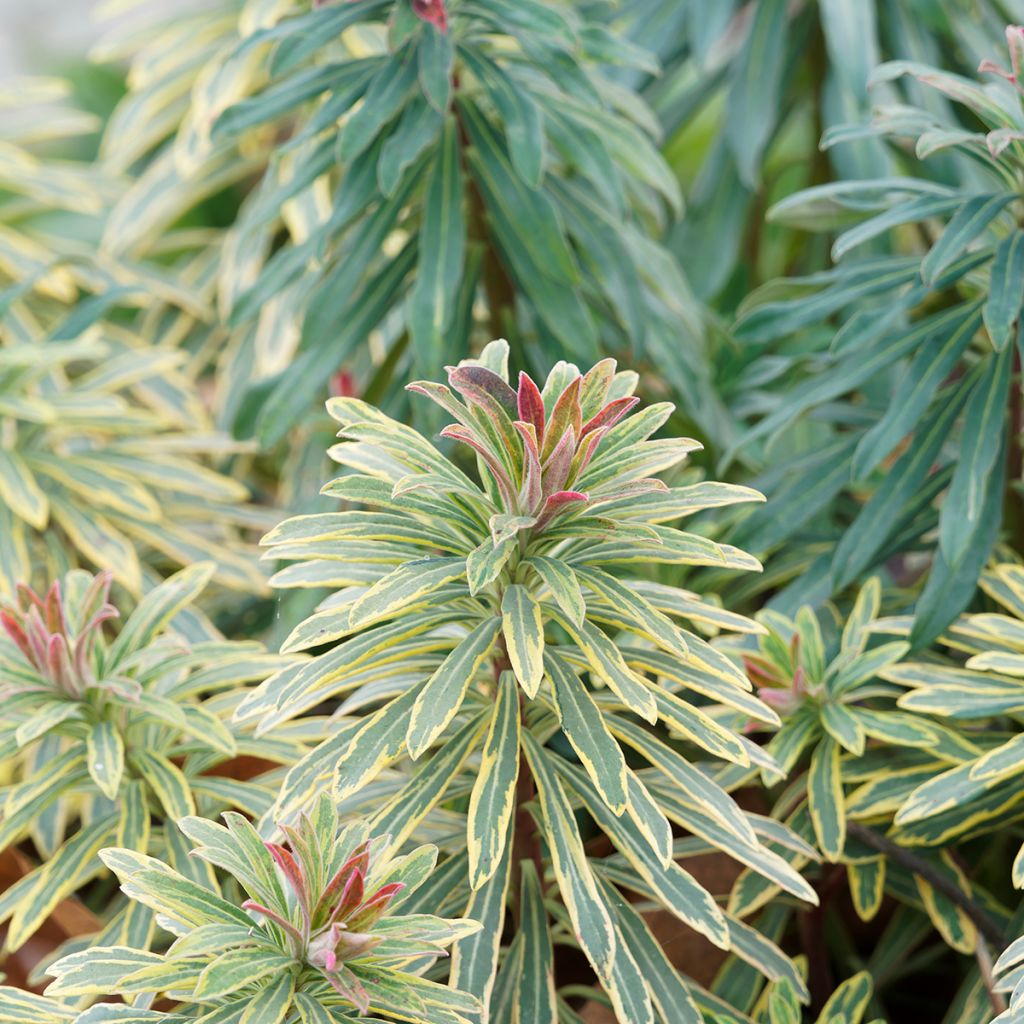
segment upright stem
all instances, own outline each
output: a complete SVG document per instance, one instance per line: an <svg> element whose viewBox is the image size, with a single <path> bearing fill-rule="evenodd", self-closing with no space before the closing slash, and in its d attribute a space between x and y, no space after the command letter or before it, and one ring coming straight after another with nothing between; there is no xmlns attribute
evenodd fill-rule
<svg viewBox="0 0 1024 1024"><path fill-rule="evenodd" d="M834 990L834 985L825 936L825 916L830 899L845 872L841 866L833 865L831 870L817 885L819 903L798 914L797 925L800 943L808 964L808 985L813 1011L820 1011Z"/></svg>
<svg viewBox="0 0 1024 1024"><path fill-rule="evenodd" d="M517 931L520 926L521 889L522 863L525 859L532 861L537 868L538 876L543 878L539 842L534 820L527 805L536 797L536 785L528 761L522 748L519 750L519 772L515 791L514 832L511 859L510 897L512 904L513 921ZM520 713L522 717L523 702L520 694Z"/></svg>

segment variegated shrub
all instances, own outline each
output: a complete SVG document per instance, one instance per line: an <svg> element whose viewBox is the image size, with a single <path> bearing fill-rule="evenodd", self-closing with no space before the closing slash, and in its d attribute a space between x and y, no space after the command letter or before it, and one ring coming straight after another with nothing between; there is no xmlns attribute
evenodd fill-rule
<svg viewBox="0 0 1024 1024"><path fill-rule="evenodd" d="M1020 563L996 563L984 573L979 583L993 610L962 616L947 629L940 640L951 658L930 652L928 657L891 666L882 673L887 679L905 689L898 702L906 709L944 718L960 729L962 752L954 764L927 764L905 779L895 820L901 842L941 847L987 832L1006 838L1006 824L1024 814L1024 792L1020 783L1024 768L1024 745L1017 717L1024 708L1024 567ZM1021 848L1013 862L1013 883L1024 889L1024 852ZM896 618L881 621L876 628L902 633L909 627L906 619Z"/></svg>
<svg viewBox="0 0 1024 1024"><path fill-rule="evenodd" d="M866 582L845 619L837 614L820 616L806 606L792 619L766 609L757 617L769 630L752 651L749 645L735 644L761 699L779 712L784 723L766 746L782 770L782 777L763 773L768 784L786 780L773 812L817 845L827 861L843 865L853 906L862 920L873 920L885 897L906 904L909 918L924 912L945 941L962 953L973 954L979 938L973 920L942 890L954 885L969 900L971 889L961 869L945 851L907 853L903 848L918 845L921 840L891 826L904 797L921 779L961 764L975 749L970 739L927 714L928 706L909 706L895 680L916 669L900 662L910 648L904 640L879 640L876 631L892 628L891 620L879 620L882 589L877 577ZM754 907L766 899L764 883L748 878L737 889L742 907Z"/></svg>
<svg viewBox="0 0 1024 1024"><path fill-rule="evenodd" d="M200 562L155 587L115 632L108 627L119 614L109 600L111 573L91 577L79 569L51 586L43 598L22 586L16 603L0 605L0 698L4 710L0 728L0 758L13 776L0 792L0 851L18 843L35 850L42 862L0 895L0 920L8 923L4 948L10 951L24 944L61 900L81 890L104 871L97 851L114 843L141 851L158 850L180 867L186 855L174 822L186 815L233 805L257 816L273 803L278 779L273 764L291 764L304 750L302 736L318 737L316 718L258 741L232 723L232 714L245 693L245 685L288 663L288 657L267 654L258 643L227 642L189 607L214 573L214 565ZM153 934L153 917L139 907L107 906L99 905L104 940L147 946ZM264 776L245 782L218 777L218 765L239 755L260 757Z"/></svg>
<svg viewBox="0 0 1024 1024"><path fill-rule="evenodd" d="M477 361L449 369L449 387L420 380L408 387L436 401L454 421L441 432L477 457L477 473L466 472L421 435L356 399L332 399L327 407L342 429L331 456L348 471L325 487L325 494L367 507L289 519L265 538L269 558L293 561L274 578L280 587L331 587L336 592L290 636L285 649L321 652L274 675L243 701L237 715L263 735L328 700L342 699L334 735L291 772L276 812L288 821L319 787L364 810L397 847L423 827L447 845L445 905L483 921L482 933L457 944L453 980L499 1009L512 992L530 1005L522 1020L553 1021L558 1011L552 964L559 944L581 946L623 1021L693 1021L700 1019L690 992L620 890L640 894L773 977L800 978L777 948L723 909L677 860L673 824L699 836L680 855L720 848L800 899L814 901L814 892L767 842L806 849L788 830L744 813L715 777L725 761L733 785L772 760L730 725L737 720L777 724L775 712L752 695L745 675L700 633L761 628L687 591L636 577L649 564L757 569L757 562L732 547L671 525L695 511L759 497L747 489L710 482L670 487L655 475L678 466L697 445L688 439L651 439L672 411L665 403L635 411L634 378L606 360L584 374L560 362L542 387L521 373L516 391L507 382L506 343L494 342ZM619 853L588 857L577 815L582 808ZM518 924L515 944L501 952L507 904Z"/></svg>
<svg viewBox="0 0 1024 1024"><path fill-rule="evenodd" d="M181 319L210 318L210 308L185 279L108 254L101 256L82 240L100 232L108 207L118 193L117 178L93 166L68 160L40 159L36 150L95 127L89 117L59 103L66 89L56 82L32 79L0 89L0 135L3 139L2 193L0 197L0 594L12 595L19 580L42 584L80 564L113 571L118 581L138 595L150 584L145 575L202 560L216 560L219 583L247 592L261 589L263 580L240 543L242 530L267 524L258 511L245 505L248 492L243 482L215 470L214 463L245 447L215 431L199 394L188 351L179 346Z"/></svg>
<svg viewBox="0 0 1024 1024"><path fill-rule="evenodd" d="M914 160L914 174L853 174L850 180L824 182L780 200L769 213L770 220L834 235L831 266L802 278L770 282L744 300L734 331L739 343L765 352L764 388L749 402L763 415L733 442L732 453L756 451L812 413L820 425L807 455L771 469L770 495L783 518L756 531L774 544L790 540L791 591L840 593L894 556L921 549L931 555L929 572L918 575L912 645L930 644L968 605L1003 525L1019 544L1024 536L1024 513L1012 490L1022 471L1019 449L1019 322L1024 296L1019 285L1024 266L1020 181L1024 169L1023 28L1010 25L1003 45L989 35L989 55L972 78L905 58L863 68L875 98L870 122L833 126L820 141L823 149L869 144L894 162ZM778 350L795 353L785 374L770 365ZM829 540L810 564L806 552L823 528ZM907 77L909 102L899 102L892 89Z"/></svg>
<svg viewBox="0 0 1024 1024"><path fill-rule="evenodd" d="M816 1019L816 1024L861 1024L869 1019L869 1005L873 992L872 978L870 972L863 971L841 982L827 1000ZM797 993L789 983L784 979L768 987L765 992L754 1015L756 1019L769 1024L795 1024L802 1019ZM873 1024L885 1024L881 1020Z"/></svg>
<svg viewBox="0 0 1024 1024"><path fill-rule="evenodd" d="M476 921L448 920L431 914L403 912L408 901L432 873L438 850L426 845L400 857L388 853L388 838L370 836L365 822L341 826L332 800L324 795L287 835L285 843L264 842L241 814L226 814L226 827L204 818L188 817L179 822L206 871L190 878L163 862L128 849L108 848L100 856L120 880L123 892L157 918L176 938L166 953L156 954L129 947L96 945L61 959L48 970L55 978L47 993L65 998L123 995L142 1008L131 1010L132 1021L176 1024L180 1021L325 1024L352 1019L383 1024L382 1018L418 1024L469 1024L480 1008L475 998L422 976L452 942L479 931ZM123 1004L99 1003L78 1017L78 1024L112 1024L125 1020ZM247 899L239 905L221 894L210 865L224 870ZM160 994L177 1004L170 1012L145 1009Z"/></svg>
<svg viewBox="0 0 1024 1024"><path fill-rule="evenodd" d="M1017 939L1002 953L993 966L993 973L997 980L996 991L1007 996L1008 1005L1005 1011L995 1018L992 1024L1020 1024L1024 1019L1024 937Z"/></svg>
<svg viewBox="0 0 1024 1024"><path fill-rule="evenodd" d="M311 4L306 0L248 0L159 13L141 33L131 18L114 23L101 55L132 60L128 93L106 127L103 149L106 167L141 169L116 205L102 240L106 251L138 257L161 245L166 228L210 194L255 174L257 179L224 237L194 236L191 260L213 268L219 309L230 330L230 343L219 353L225 405L240 427L271 444L302 419L313 400L326 394L329 372L346 364L367 384L384 384L390 402L402 398L393 381L411 364L419 375L437 371L449 346L465 351L483 331L541 343L546 352L596 360L605 349L629 344L662 362L695 405L714 405L713 393L697 386L702 373L700 315L682 275L660 242L661 228L681 209L678 184L654 143L660 128L645 102L621 81L633 69L658 70L646 51L612 34L601 8L533 0L460 3L387 0ZM667 357L682 348L693 355L687 367ZM168 47L181 59L162 60Z"/></svg>

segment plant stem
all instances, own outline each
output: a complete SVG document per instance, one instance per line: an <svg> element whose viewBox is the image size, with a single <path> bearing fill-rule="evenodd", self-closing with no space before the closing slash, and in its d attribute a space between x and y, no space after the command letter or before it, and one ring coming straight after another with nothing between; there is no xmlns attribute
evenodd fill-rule
<svg viewBox="0 0 1024 1024"><path fill-rule="evenodd" d="M836 865L832 870L817 886L819 903L798 915L797 924L801 946L808 963L808 988L811 994L812 1008L819 1012L834 990L834 983L830 966L824 928L827 905L843 874L842 868Z"/></svg>
<svg viewBox="0 0 1024 1024"><path fill-rule="evenodd" d="M851 821L847 827L848 835L882 853L910 871L918 875L960 908L976 927L981 935L997 950L1003 950L1008 944L1001 927L988 913L985 909L963 892L945 875L926 860L868 827Z"/></svg>
<svg viewBox="0 0 1024 1024"><path fill-rule="evenodd" d="M513 920L516 930L520 927L521 864L525 860L532 860L538 870L538 877L543 878L539 844L535 823L527 805L536 795L536 785L524 752L520 748L519 759L519 772L516 785L511 862L510 896Z"/></svg>
<svg viewBox="0 0 1024 1024"><path fill-rule="evenodd" d="M976 944L975 953L980 975L987 992L990 1004L997 1015L1003 1013L1007 1008L1005 1001L1000 993L996 991L992 968L993 966L991 956L984 938L979 932Z"/></svg>

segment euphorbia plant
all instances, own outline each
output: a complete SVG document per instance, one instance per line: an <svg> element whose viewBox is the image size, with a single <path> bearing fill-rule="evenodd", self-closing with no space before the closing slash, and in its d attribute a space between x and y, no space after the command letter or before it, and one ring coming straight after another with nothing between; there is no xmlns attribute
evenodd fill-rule
<svg viewBox="0 0 1024 1024"><path fill-rule="evenodd" d="M784 375L774 368L750 374L767 382L750 406L766 414L734 441L733 452L751 453L812 412L820 424L810 456L773 467L770 499L788 514L771 525L762 520L752 534L776 544L812 524L811 536L837 537L791 585L791 593L840 592L895 555L922 548L933 556L917 598L910 640L915 649L930 644L968 605L1003 524L1019 545L1024 537L1024 513L1010 484L1021 477L1019 320L1024 296L1019 286L1024 260L1020 183L1024 167L1021 67L1024 34L1018 25L1006 28L1008 59L984 60L975 79L904 59L875 67L868 84L879 91L870 124L834 126L821 141L825 149L875 135L897 161L909 149L925 163L916 176L854 174L854 180L827 182L785 198L770 209L769 219L816 231L843 229L831 245L835 268L764 286L746 299L733 332L748 347L777 344L765 367L788 351L799 361ZM892 103L892 83L911 78L911 103ZM900 231L916 240L907 252L891 244ZM936 181L922 175L935 164L944 165ZM853 502L843 498L853 482Z"/></svg>
<svg viewBox="0 0 1024 1024"><path fill-rule="evenodd" d="M352 1019L353 1008L362 1020L384 1018L420 1024L467 1024L480 1007L474 997L421 977L424 967L441 956L452 942L479 930L477 922L398 912L403 901L428 878L436 862L437 849L425 845L404 856L393 855L388 837L370 838L365 821L340 827L336 808L330 799L322 796L309 816L301 818L294 829L285 827L285 843L263 842L243 815L225 814L226 827L195 816L179 822L183 831L195 844L194 855L226 871L249 897L239 905L157 860L126 849L105 849L101 857L118 876L124 893L155 913L177 939L164 955L127 948L96 946L63 958L49 969L56 980L47 991L53 995L79 997L117 994L146 1003L163 993L179 1004L173 1011L134 1010L144 1021L241 1021L268 1024L296 1021L313 1024ZM81 1024L123 1020L123 1006L99 1003L83 1015Z"/></svg>
<svg viewBox="0 0 1024 1024"><path fill-rule="evenodd" d="M113 842L139 850L163 849L173 861L183 856L173 822L196 811L234 805L258 816L271 805L275 788L273 771L265 780L230 783L216 777L217 765L243 753L268 761L287 765L303 753L302 732L315 734L316 721L270 739L256 740L230 721L247 684L292 660L267 654L258 644L227 642L188 607L214 574L212 563L200 563L175 575L149 593L115 633L110 627L119 612L110 602L111 573L71 572L41 596L22 585L16 603L0 604L0 700L5 708L0 728L0 755L13 767L13 781L0 792L0 850L29 839L44 862L0 895L0 921L10 919L5 947L15 949L28 939L58 902L104 872L97 851ZM152 933L152 918L124 907L104 907L107 938L146 945Z"/></svg>
<svg viewBox="0 0 1024 1024"><path fill-rule="evenodd" d="M992 564L978 582L992 609L959 617L940 638L945 657L932 650L927 657L889 666L883 676L903 689L898 704L909 711L939 716L960 729L962 753L955 761L925 763L915 775L907 777L899 792L900 804L895 820L901 840L918 846L948 844L986 833L1014 842L1012 877L1015 886L1024 889L1024 850L1005 828L1006 815L1018 813L1024 764L1024 748L1017 716L1024 710L1024 566L1011 561ZM880 631L903 633L910 627L907 618L891 618L876 624Z"/></svg>
<svg viewBox="0 0 1024 1024"><path fill-rule="evenodd" d="M456 797L468 795L464 839L447 831L452 856L447 877L485 930L457 946L453 974L458 983L487 1000L500 959L504 979L495 992L526 992L532 1022L555 1019L554 943L581 946L624 1022L653 1021L653 1004L673 1021L699 1020L690 992L617 888L647 895L719 946L733 949L772 976L799 976L769 941L749 942L745 924L731 920L674 857L673 822L753 867L799 898L814 900L810 887L762 841L767 834L714 780L715 762L772 764L756 746L721 722L727 708L772 725L777 715L750 693L747 678L698 631L761 629L687 591L629 577L629 568L651 563L757 569L757 562L734 548L668 524L698 510L759 497L748 489L710 482L671 487L654 476L681 463L697 442L651 438L672 412L666 403L635 412L635 377L606 360L585 374L560 362L540 388L524 373L514 391L507 382L507 345L496 341L475 361L449 369L449 387L420 381L409 387L436 400L456 421L442 432L478 455L478 478L468 474L418 433L354 398L332 399L327 408L343 429L331 456L351 471L324 487L325 494L372 508L291 518L265 538L271 558L297 560L275 577L280 586L331 586L339 590L290 636L287 649L331 648L272 677L242 703L238 715L265 732L334 696L347 695L334 736L293 770L277 809L288 820L319 785L357 806L364 786L390 798L371 810L373 827L404 842L432 812L460 810ZM605 862L588 856L576 812L581 804L621 853ZM522 929L516 946L501 959L506 901ZM411 779L382 771L404 756L413 762ZM346 714L371 704L380 706L366 717ZM715 760L699 769L693 759L708 754Z"/></svg>
<svg viewBox="0 0 1024 1024"><path fill-rule="evenodd" d="M906 671L900 663L910 646L902 640L879 641L874 633L885 626L879 615L882 591L879 579L873 577L862 587L840 630L837 615L817 614L805 605L792 620L768 609L758 615L768 629L754 651L737 646L761 698L779 711L784 723L767 745L783 770L787 783L774 812L815 842L828 861L844 865L852 903L859 916L868 921L878 912L885 894L927 914L943 938L960 952L973 953L977 937L973 924L947 896L934 888L963 887L965 896L970 893L960 872L948 856L908 855L901 845L901 831L892 827L894 815L914 783L970 757L971 742L933 718L900 708L901 689L888 680ZM763 903L764 884L750 879L739 887L744 897L737 910Z"/></svg>
<svg viewBox="0 0 1024 1024"><path fill-rule="evenodd" d="M262 589L263 581L248 552L241 549L239 527L264 526L266 517L247 503L245 483L214 468L214 463L248 448L215 430L196 381L197 365L178 344L183 324L195 316L208 320L208 303L193 282L107 253L101 256L82 241L101 233L104 209L118 191L115 176L94 165L51 159L79 134L96 130L91 116L56 103L69 89L50 79L22 79L0 97L0 128L6 165L0 201L0 425L0 595L12 596L19 581L41 585L75 565L111 569L119 583L138 595L145 590L146 574L209 559L218 564L218 583L246 593Z"/></svg>

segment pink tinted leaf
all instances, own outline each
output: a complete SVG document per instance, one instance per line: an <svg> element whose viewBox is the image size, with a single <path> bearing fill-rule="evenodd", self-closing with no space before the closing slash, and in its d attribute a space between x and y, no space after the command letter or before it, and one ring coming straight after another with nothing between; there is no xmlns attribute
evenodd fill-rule
<svg viewBox="0 0 1024 1024"><path fill-rule="evenodd" d="M989 59L985 59L980 62L978 69L978 73L991 73L1003 78L1008 81L1012 82L1016 82L1016 76L1001 65Z"/></svg>
<svg viewBox="0 0 1024 1024"><path fill-rule="evenodd" d="M368 870L369 862L369 845L367 841L359 844L351 855L330 880L325 887L318 904L318 910L333 903L335 897L347 887L350 881L350 876L353 871L359 871L364 877Z"/></svg>
<svg viewBox="0 0 1024 1024"><path fill-rule="evenodd" d="M513 425L524 438L524 465L523 480L520 492L520 506L529 512L537 508L542 498L542 471L539 459L539 453L532 424L516 421Z"/></svg>
<svg viewBox="0 0 1024 1024"><path fill-rule="evenodd" d="M545 424L545 412L542 395L535 382L524 372L520 372L517 399L518 417L533 426L538 443L543 443Z"/></svg>
<svg viewBox="0 0 1024 1024"><path fill-rule="evenodd" d="M575 453L575 435L571 432L566 432L558 442L543 466L543 494L547 496L563 490L568 479L570 470Z"/></svg>
<svg viewBox="0 0 1024 1024"><path fill-rule="evenodd" d="M545 431L545 435L541 453L542 461L546 460L563 435L572 429L574 438L578 438L582 424L582 413L579 400L582 378L578 376L562 391L553 408L551 416Z"/></svg>
<svg viewBox="0 0 1024 1024"><path fill-rule="evenodd" d="M8 610L1 610L0 615L0 625L30 663L34 664L33 651L26 634L18 620Z"/></svg>
<svg viewBox="0 0 1024 1024"><path fill-rule="evenodd" d="M583 377L581 389L581 406L587 411L599 409L605 402L614 379L617 363L612 357L601 360L589 369Z"/></svg>
<svg viewBox="0 0 1024 1024"><path fill-rule="evenodd" d="M607 432L608 427L600 427L585 436L575 454L567 483L574 483L590 462L600 442Z"/></svg>
<svg viewBox="0 0 1024 1024"><path fill-rule="evenodd" d="M242 903L242 909L251 910L272 921L292 936L301 941L303 940L302 934L288 921L281 915L275 911L256 901L250 899Z"/></svg>
<svg viewBox="0 0 1024 1024"><path fill-rule="evenodd" d="M344 998L355 1005L361 1014L368 1013L370 1002L369 996L366 990L353 973L343 965L338 965L337 969L326 974L328 980L334 989Z"/></svg>
<svg viewBox="0 0 1024 1024"><path fill-rule="evenodd" d="M518 417L517 396L510 386L496 373L481 366L464 366L449 369L449 384L467 399L476 399L489 398L496 402L512 419Z"/></svg>
<svg viewBox="0 0 1024 1024"><path fill-rule="evenodd" d="M44 603L44 612L47 628L53 633L59 633L66 634L67 628L64 616L61 590L59 581L54 580L47 593Z"/></svg>
<svg viewBox="0 0 1024 1024"><path fill-rule="evenodd" d="M44 601L37 595L30 585L23 582L16 583L16 590L19 600L19 605L24 604L26 611L34 607L43 612L45 608Z"/></svg>
<svg viewBox="0 0 1024 1024"><path fill-rule="evenodd" d="M356 867L349 871L347 880L337 903L331 911L328 919L331 924L337 921L345 921L362 902L365 894L364 881L364 871Z"/></svg>
<svg viewBox="0 0 1024 1024"><path fill-rule="evenodd" d="M546 500L537 524L536 529L540 530L555 516L573 504L584 503L588 501L589 497L586 493L574 491L560 491L549 496Z"/></svg>
<svg viewBox="0 0 1024 1024"><path fill-rule="evenodd" d="M49 635L37 608L31 607L22 623L32 652L33 665L41 671L45 671L48 661L48 653Z"/></svg>
<svg viewBox="0 0 1024 1024"><path fill-rule="evenodd" d="M411 6L414 13L422 20L433 25L442 33L447 33L448 28L447 13L444 0L412 0Z"/></svg>
<svg viewBox="0 0 1024 1024"><path fill-rule="evenodd" d="M452 394L449 388L441 384L427 381L418 381L406 385L406 390L423 395L429 398L451 415L455 420L468 428L472 426L473 422L468 408Z"/></svg>
<svg viewBox="0 0 1024 1024"><path fill-rule="evenodd" d="M359 907L348 922L349 928L355 931L368 927L383 915L396 895L406 887L403 882L394 882L381 887Z"/></svg>
<svg viewBox="0 0 1024 1024"><path fill-rule="evenodd" d="M280 868L287 881L297 896L299 904L308 923L310 919L309 909L310 899L306 881L299 866L288 850L276 843L268 842L263 843Z"/></svg>
<svg viewBox="0 0 1024 1024"><path fill-rule="evenodd" d="M61 635L55 635L50 637L47 647L47 663L49 677L55 682L66 692L78 695L78 689L74 684L74 682L66 639Z"/></svg>
<svg viewBox="0 0 1024 1024"><path fill-rule="evenodd" d="M606 405L582 427L581 436L585 436L601 427L610 428L629 412L639 401L639 397L629 396L612 401Z"/></svg>
<svg viewBox="0 0 1024 1024"><path fill-rule="evenodd" d="M468 429L460 426L449 425L440 432L440 436L460 441L468 445L478 452L484 460L496 482L502 495L503 500L507 502L510 508L515 508L515 492L513 484L497 456L478 438Z"/></svg>

